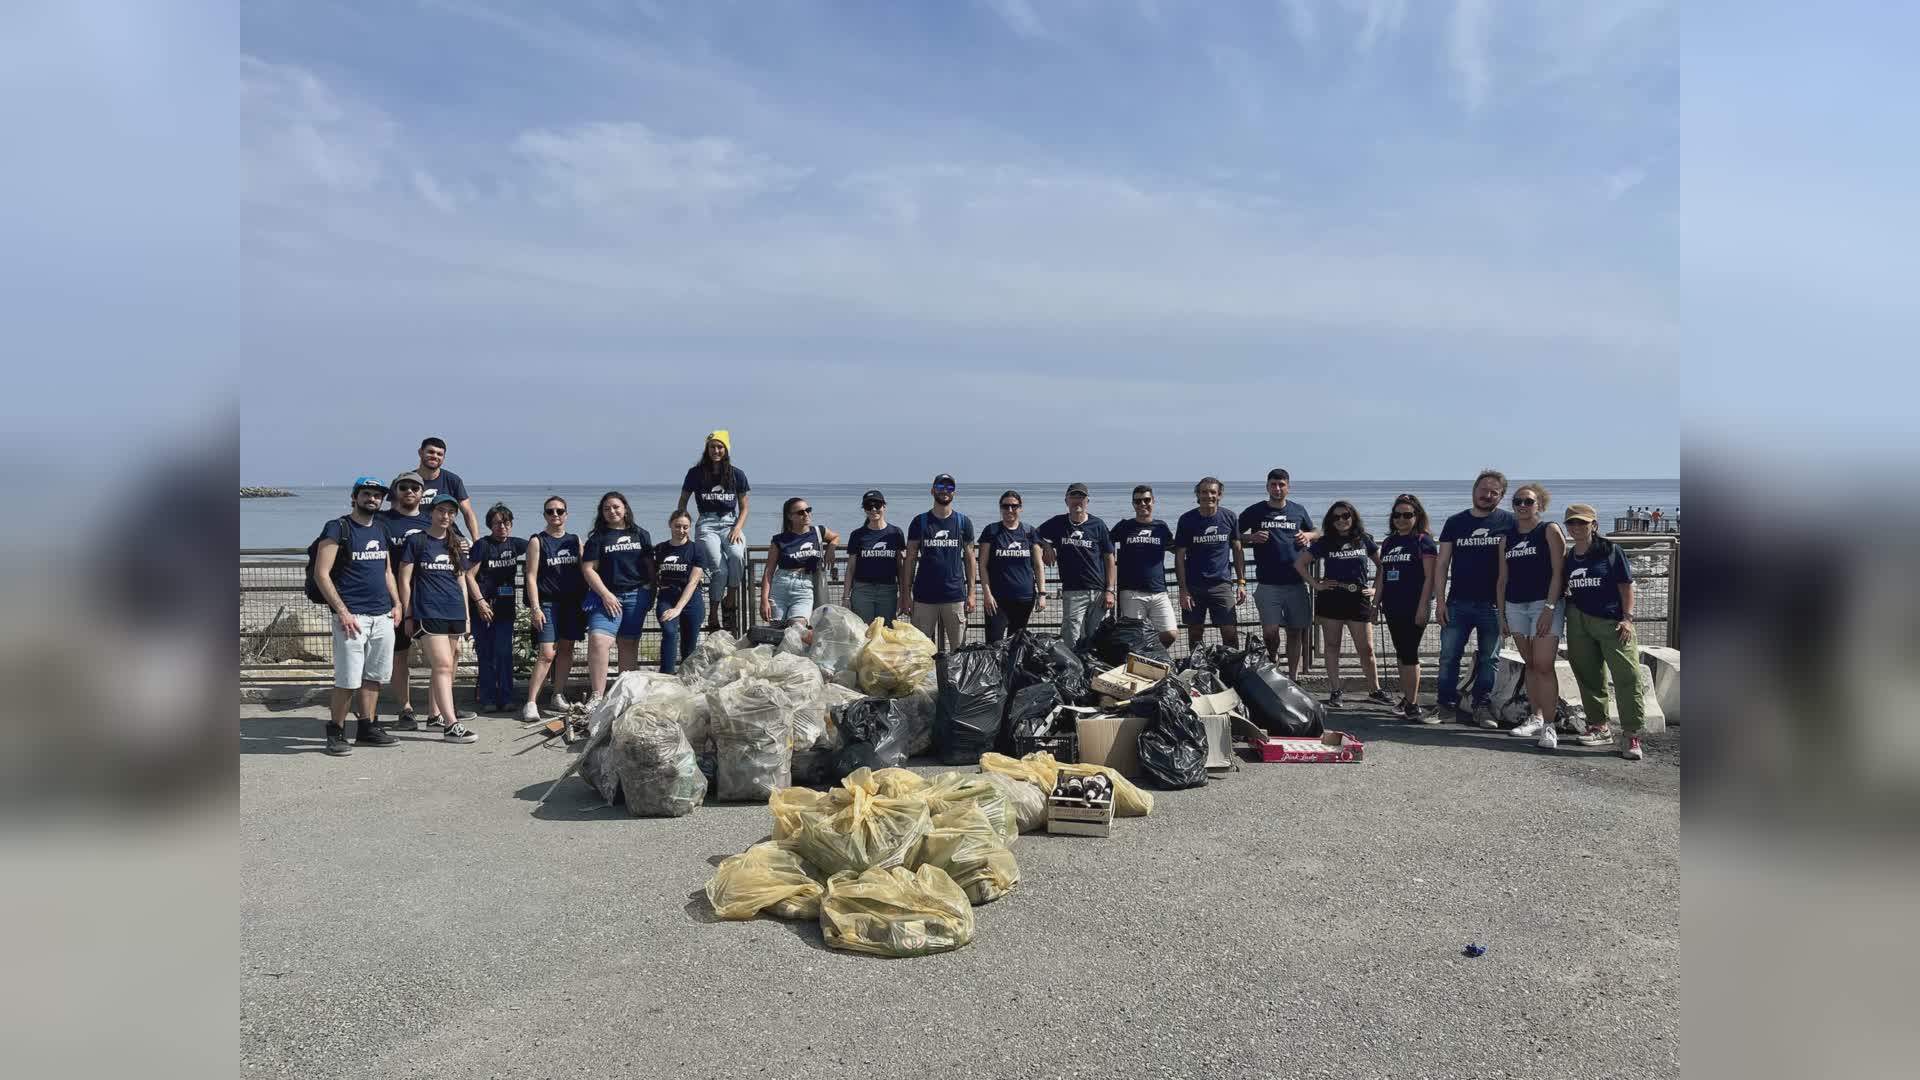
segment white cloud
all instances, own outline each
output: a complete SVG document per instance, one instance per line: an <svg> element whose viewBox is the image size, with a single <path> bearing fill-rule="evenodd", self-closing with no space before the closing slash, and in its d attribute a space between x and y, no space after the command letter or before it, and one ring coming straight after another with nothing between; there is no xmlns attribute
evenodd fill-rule
<svg viewBox="0 0 1920 1080"><path fill-rule="evenodd" d="M421 169L415 168L411 174L411 184L416 194L431 207L443 213L454 213L457 209L456 201L431 174Z"/></svg>
<svg viewBox="0 0 1920 1080"><path fill-rule="evenodd" d="M1491 16L1490 0L1455 0L1449 26L1448 61L1459 84L1459 94L1469 111L1476 111L1484 105L1490 88L1491 76L1487 45Z"/></svg>
<svg viewBox="0 0 1920 1080"><path fill-rule="evenodd" d="M1292 34L1301 45L1312 45L1317 37L1317 21L1310 0L1282 0Z"/></svg>
<svg viewBox="0 0 1920 1080"><path fill-rule="evenodd" d="M386 172L386 158L395 138L396 125L377 109L336 95L319 78L299 67L278 65L243 56L241 62L241 124L246 197L251 201L270 202L316 192L347 196L372 191Z"/></svg>
<svg viewBox="0 0 1920 1080"><path fill-rule="evenodd" d="M784 165L726 138L711 136L681 138L659 135L640 123L589 123L565 129L528 131L513 141L512 150L532 167L537 189L546 201L567 204L590 211L664 203L685 206L705 206L716 200L744 198L789 189L806 176L808 169Z"/></svg>
<svg viewBox="0 0 1920 1080"><path fill-rule="evenodd" d="M1028 38L1046 37L1049 33L1027 0L987 0L988 6L1018 35Z"/></svg>
<svg viewBox="0 0 1920 1080"><path fill-rule="evenodd" d="M1603 180L1603 187L1608 201L1617 200L1645 181L1648 175L1647 168L1636 166L1621 169L1607 175Z"/></svg>
<svg viewBox="0 0 1920 1080"><path fill-rule="evenodd" d="M1407 0L1342 0L1342 6L1362 16L1362 26L1356 38L1356 48L1362 52L1369 52L1382 40L1396 35L1404 22L1407 11Z"/></svg>

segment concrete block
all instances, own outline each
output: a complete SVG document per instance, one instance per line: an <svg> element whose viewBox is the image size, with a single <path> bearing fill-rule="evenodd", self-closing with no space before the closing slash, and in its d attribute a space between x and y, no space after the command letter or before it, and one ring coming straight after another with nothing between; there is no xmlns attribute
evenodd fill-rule
<svg viewBox="0 0 1920 1080"><path fill-rule="evenodd" d="M1640 650L1643 664L1649 671L1653 690L1665 719L1669 723L1680 723L1680 650L1659 646L1642 646Z"/></svg>

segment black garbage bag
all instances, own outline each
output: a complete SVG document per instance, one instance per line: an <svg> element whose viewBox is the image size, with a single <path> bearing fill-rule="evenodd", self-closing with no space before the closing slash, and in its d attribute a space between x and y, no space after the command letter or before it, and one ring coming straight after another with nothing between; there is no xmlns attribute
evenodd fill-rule
<svg viewBox="0 0 1920 1080"><path fill-rule="evenodd" d="M834 726L843 743L833 757L834 781L862 767L876 770L904 765L909 757L909 726L906 713L888 699L869 697L834 707L831 711Z"/></svg>
<svg viewBox="0 0 1920 1080"><path fill-rule="evenodd" d="M1052 720L1055 709L1066 703L1058 686L1050 682L1037 682L1008 695L1005 721L1002 729L1003 737L999 751L1012 755L1013 739L1056 734Z"/></svg>
<svg viewBox="0 0 1920 1080"><path fill-rule="evenodd" d="M1308 737L1320 735L1324 730L1325 710L1323 704L1306 693L1261 656L1235 666L1238 673L1232 684L1248 711L1249 718L1273 736Z"/></svg>
<svg viewBox="0 0 1920 1080"><path fill-rule="evenodd" d="M1069 704L1086 704L1092 693L1083 661L1055 634L1019 630L1008 639L1007 668L1008 673L1007 686L1009 697L1026 687L1041 683L1052 683L1057 686L1064 701Z"/></svg>
<svg viewBox="0 0 1920 1080"><path fill-rule="evenodd" d="M1177 682L1168 680L1133 698L1125 709L1129 714L1145 718L1146 722L1138 738L1137 749L1140 767L1157 787L1176 790L1201 786L1207 782L1208 735L1203 724L1193 710L1186 690Z"/></svg>
<svg viewBox="0 0 1920 1080"><path fill-rule="evenodd" d="M1209 646L1208 649L1219 649L1210 657L1212 665L1223 683L1230 687L1237 683L1245 667L1250 664L1261 663L1271 663L1263 650L1251 647L1239 650L1228 650L1221 646Z"/></svg>
<svg viewBox="0 0 1920 1080"><path fill-rule="evenodd" d="M1203 694L1217 693L1227 689L1229 683L1220 675L1220 668L1225 659L1236 654L1224 647L1216 644L1203 646L1195 650L1179 663L1178 670L1186 674L1187 682L1195 692Z"/></svg>
<svg viewBox="0 0 1920 1080"><path fill-rule="evenodd" d="M942 763L952 765L974 764L982 754L994 751L1000 737L1005 707L1007 646L1004 642L974 645L935 655L938 686L934 724L935 753Z"/></svg>
<svg viewBox="0 0 1920 1080"><path fill-rule="evenodd" d="M1108 666L1119 666L1125 663L1129 654L1136 654L1170 665L1171 659L1166 647L1160 643L1159 631L1143 619L1128 617L1104 620L1089 637L1081 652L1083 656L1089 656Z"/></svg>

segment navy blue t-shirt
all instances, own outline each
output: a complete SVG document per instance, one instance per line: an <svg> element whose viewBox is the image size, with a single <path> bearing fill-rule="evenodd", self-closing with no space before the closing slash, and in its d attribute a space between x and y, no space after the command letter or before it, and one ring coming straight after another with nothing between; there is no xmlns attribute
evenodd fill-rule
<svg viewBox="0 0 1920 1080"><path fill-rule="evenodd" d="M350 536L342 538L341 519L328 521L321 536L340 545L335 557L334 580L341 600L349 612L357 615L390 613L398 599L389 595L386 577L389 565L388 539L386 530L377 518L365 527L349 519Z"/></svg>
<svg viewBox="0 0 1920 1080"><path fill-rule="evenodd" d="M853 530L848 541L849 557L855 561L851 580L867 583L893 583L898 581L899 572L898 559L905 552L906 537L900 528L890 523L877 530L871 529L863 525Z"/></svg>
<svg viewBox="0 0 1920 1080"><path fill-rule="evenodd" d="M1383 610L1391 614L1411 616L1417 609L1427 576L1424 558L1437 555L1437 548L1429 533L1416 534L1390 534L1380 548L1378 559L1384 571L1383 594L1378 599Z"/></svg>
<svg viewBox="0 0 1920 1080"><path fill-rule="evenodd" d="M1618 586L1633 581L1631 569L1620 546L1610 544L1608 554L1603 558L1591 547L1585 557L1579 556L1570 545L1567 549L1563 568L1566 585L1565 597L1583 612L1597 618L1620 620L1625 613Z"/></svg>
<svg viewBox="0 0 1920 1080"><path fill-rule="evenodd" d="M587 588L580 568L581 556L581 544L577 534L565 533L557 538L543 531L535 535L539 545L539 565L536 582L542 603L559 603L584 596Z"/></svg>
<svg viewBox="0 0 1920 1080"><path fill-rule="evenodd" d="M1520 535L1517 525L1506 530L1506 565L1508 576L1505 600L1514 603L1529 603L1545 600L1549 592L1552 574L1550 541L1547 533L1556 527L1550 522L1540 521L1530 534Z"/></svg>
<svg viewBox="0 0 1920 1080"><path fill-rule="evenodd" d="M967 546L975 542L973 527L964 514L955 511L943 519L927 510L914 518L907 532L908 541L919 545L912 587L913 601L927 603L957 603L966 599L966 585L964 553Z"/></svg>
<svg viewBox="0 0 1920 1080"><path fill-rule="evenodd" d="M653 554L659 602L668 606L677 603L689 580L693 569L701 564L699 546L690 540L677 546L670 541L664 541L655 546Z"/></svg>
<svg viewBox="0 0 1920 1080"><path fill-rule="evenodd" d="M1499 541L1515 520L1510 512L1497 508L1485 518L1475 517L1470 510L1463 510L1448 518L1439 539L1440 543L1453 545L1450 569L1449 601L1494 602L1499 568Z"/></svg>
<svg viewBox="0 0 1920 1080"><path fill-rule="evenodd" d="M727 485L706 480L703 466L696 466L689 469L683 482L683 491L694 495L697 515L728 515L737 512L738 495L751 491L745 472L736 467L732 468L732 483L730 491Z"/></svg>
<svg viewBox="0 0 1920 1080"><path fill-rule="evenodd" d="M1371 536L1363 533L1360 537L1336 538L1327 534L1313 542L1308 550L1313 557L1322 560L1322 579L1339 582L1371 585L1374 574L1371 559L1378 555L1379 548Z"/></svg>
<svg viewBox="0 0 1920 1080"><path fill-rule="evenodd" d="M463 578L463 561L457 551L450 546L451 536L438 540L423 531L410 536L402 550L402 563L413 565L411 581L411 614L415 619L465 620L467 616L467 599Z"/></svg>
<svg viewBox="0 0 1920 1080"><path fill-rule="evenodd" d="M622 532L602 531L590 533L582 553L583 562L601 562L597 569L604 585L616 595L648 587L651 579L651 558L653 543L645 529L633 526Z"/></svg>
<svg viewBox="0 0 1920 1080"><path fill-rule="evenodd" d="M525 561L527 539L510 536L505 541L495 541L490 534L475 542L469 552L469 561L479 567L475 580L483 596L496 605L500 600L512 600L516 595L519 567Z"/></svg>
<svg viewBox="0 0 1920 1080"><path fill-rule="evenodd" d="M1117 572L1117 586L1119 590L1159 593L1166 592L1166 556L1175 544L1173 531L1164 523L1158 520L1143 524L1136 519L1130 519L1111 528L1111 537L1116 550Z"/></svg>
<svg viewBox="0 0 1920 1080"><path fill-rule="evenodd" d="M1174 543L1175 549L1186 549L1186 576L1190 589L1203 591L1217 585L1232 581L1231 545L1237 537L1238 519L1231 511L1221 509L1211 516L1203 514L1196 508L1185 512L1179 520Z"/></svg>
<svg viewBox="0 0 1920 1080"><path fill-rule="evenodd" d="M386 531L388 547L396 574L407 539L412 535L426 531L432 523L424 510L408 516L395 509L390 508L381 512L378 521Z"/></svg>
<svg viewBox="0 0 1920 1080"><path fill-rule="evenodd" d="M1037 537L1056 550L1056 560L1063 591L1103 591L1106 587L1105 557L1115 551L1109 530L1100 518L1090 515L1080 524L1074 524L1066 513L1050 519L1036 530Z"/></svg>
<svg viewBox="0 0 1920 1080"><path fill-rule="evenodd" d="M985 575L995 601L1028 601L1036 598L1033 559L1036 541L1034 528L1024 523L1011 530L997 521L985 527L980 536L980 543L988 549Z"/></svg>
<svg viewBox="0 0 1920 1080"><path fill-rule="evenodd" d="M1245 541L1245 546L1253 552L1259 583L1279 585L1298 584L1303 580L1294 565L1300 549L1294 538L1300 533L1313 531L1312 519L1299 503L1289 500L1280 508L1273 508L1264 500L1249 507L1238 516L1238 523L1243 535L1264 530L1269 533L1269 540L1263 545Z"/></svg>
<svg viewBox="0 0 1920 1080"><path fill-rule="evenodd" d="M435 496L443 490L451 494L458 500L464 501L469 499L468 491L461 477L452 471L442 468L438 477L430 481L423 480L421 507L430 507ZM461 515L456 514L456 523Z"/></svg>
<svg viewBox="0 0 1920 1080"><path fill-rule="evenodd" d="M780 569L810 573L819 568L824 554L823 538L817 529L810 528L800 533L783 532L775 535L771 541L779 553L778 565Z"/></svg>

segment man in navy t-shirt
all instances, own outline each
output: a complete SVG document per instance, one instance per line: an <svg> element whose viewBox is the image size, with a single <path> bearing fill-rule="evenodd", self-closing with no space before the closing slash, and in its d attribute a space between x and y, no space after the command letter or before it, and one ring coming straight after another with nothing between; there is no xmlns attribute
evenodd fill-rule
<svg viewBox="0 0 1920 1080"><path fill-rule="evenodd" d="M1090 636L1108 611L1117 603L1117 568L1114 544L1104 522L1088 513L1089 493L1086 484L1077 482L1069 485L1064 499L1069 512L1051 518L1037 529L1036 537L1042 544L1044 563L1058 566L1062 589L1062 640L1073 649L1081 638Z"/></svg>
<svg viewBox="0 0 1920 1080"><path fill-rule="evenodd" d="M419 466L417 471L423 486L421 501L422 506L430 506L439 492L446 491L456 498L462 519L466 525L468 537L476 538L481 535L477 519L465 485L460 476L443 468L446 452L446 444L441 438L430 436L423 440L418 450Z"/></svg>
<svg viewBox="0 0 1920 1080"><path fill-rule="evenodd" d="M1290 471L1281 467L1269 471L1266 483L1268 498L1245 509L1238 516L1242 545L1254 555L1258 580L1254 599L1261 618L1264 646L1269 659L1278 664L1281 632L1285 628L1288 677L1297 681L1301 675L1312 618L1312 604L1309 591L1295 564L1298 556L1318 537L1306 508L1289 499Z"/></svg>
<svg viewBox="0 0 1920 1080"><path fill-rule="evenodd" d="M937 650L946 651L958 648L964 639L965 616L972 614L977 577L977 562L974 549L975 535L970 521L952 506L957 484L950 473L937 474L931 486L934 507L914 518L907 533L907 556L902 573L902 613L910 616L913 625L935 641Z"/></svg>
<svg viewBox="0 0 1920 1080"><path fill-rule="evenodd" d="M1150 485L1137 485L1132 492L1134 517L1113 527L1110 535L1116 551L1117 615L1122 618L1138 618L1148 622L1158 631L1163 645L1171 646L1175 640L1177 622L1172 603L1167 594L1165 567L1167 554L1174 548L1175 539L1172 529L1154 517L1155 495Z"/></svg>
<svg viewBox="0 0 1920 1080"><path fill-rule="evenodd" d="M340 757L352 752L346 740L345 718L353 698L358 697L357 742L363 745L392 746L397 740L380 728L376 719L379 688L391 673L393 640L399 613L399 592L390 563L386 531L375 515L387 488L373 477L361 476L352 483L350 515L327 522L314 548L314 581L333 616L333 658L336 678L330 697L330 718L326 725L326 754Z"/></svg>
<svg viewBox="0 0 1920 1080"><path fill-rule="evenodd" d="M1181 591L1181 606L1188 626L1190 646L1199 648L1207 619L1211 618L1227 648L1238 648L1239 642L1236 608L1246 600L1245 561L1237 516L1221 507L1224 488L1219 479L1209 476L1198 482L1195 488L1196 508L1181 515L1175 535L1176 575Z"/></svg>
<svg viewBox="0 0 1920 1080"><path fill-rule="evenodd" d="M1436 613L1441 626L1441 653L1436 678L1438 707L1442 714L1452 711L1459 722L1494 730L1499 724L1490 702L1495 681L1500 643L1500 618L1497 585L1500 568L1500 542L1515 519L1500 505L1509 484L1504 474L1495 469L1483 470L1474 483L1472 507L1449 517L1439 537L1436 567ZM1477 634L1472 713L1460 709L1459 670L1469 634Z"/></svg>

